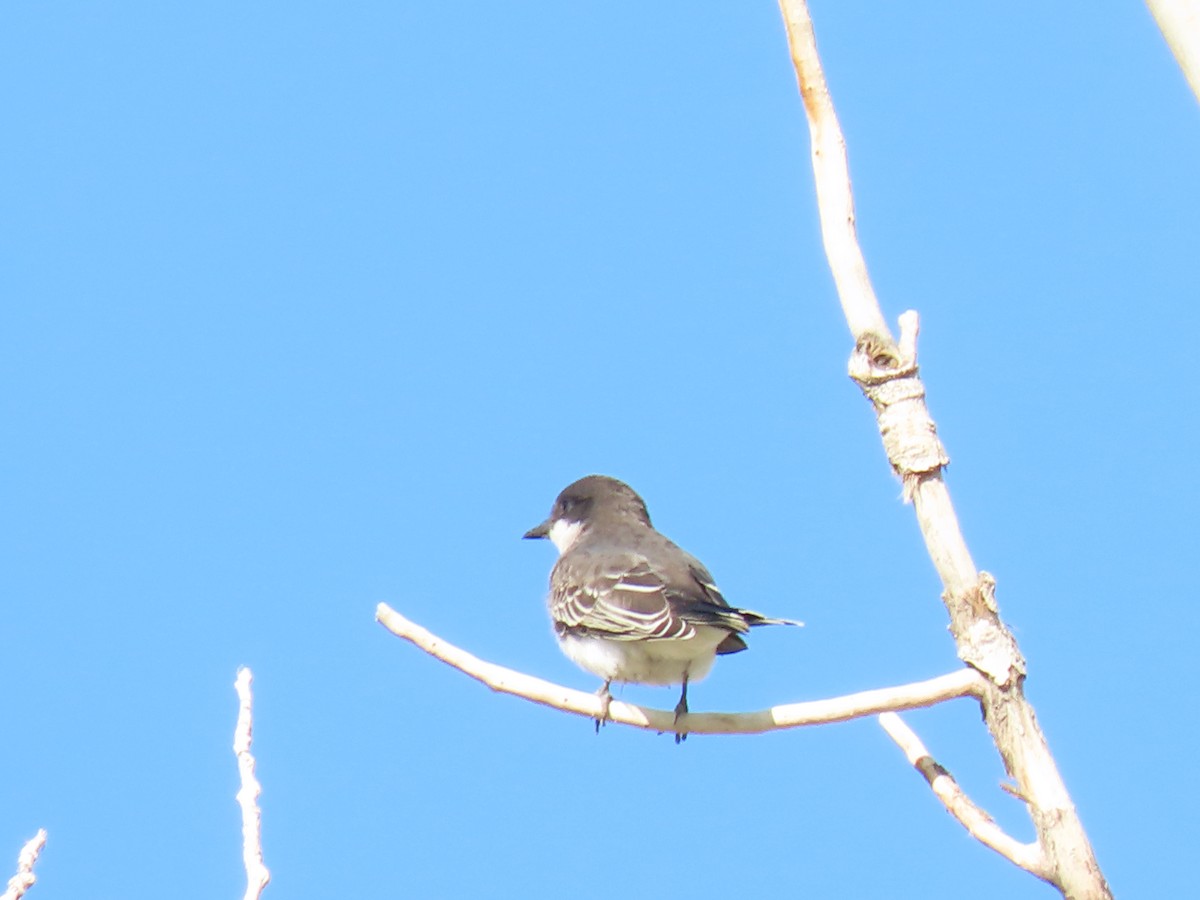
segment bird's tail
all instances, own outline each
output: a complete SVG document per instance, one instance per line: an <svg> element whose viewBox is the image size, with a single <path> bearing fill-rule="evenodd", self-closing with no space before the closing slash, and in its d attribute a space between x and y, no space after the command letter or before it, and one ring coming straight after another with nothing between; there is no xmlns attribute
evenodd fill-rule
<svg viewBox="0 0 1200 900"><path fill-rule="evenodd" d="M771 617L766 616L751 610L739 609L738 612L744 619L749 626L754 627L766 625L782 625L803 627L805 622L795 620Z"/></svg>
<svg viewBox="0 0 1200 900"><path fill-rule="evenodd" d="M805 624L800 621L766 616L751 610L733 608L728 610L732 615L732 622L736 623L737 631L743 633L751 627L766 625L778 625L801 626ZM747 644L738 632L730 632L715 650L718 655L732 654L747 649Z"/></svg>

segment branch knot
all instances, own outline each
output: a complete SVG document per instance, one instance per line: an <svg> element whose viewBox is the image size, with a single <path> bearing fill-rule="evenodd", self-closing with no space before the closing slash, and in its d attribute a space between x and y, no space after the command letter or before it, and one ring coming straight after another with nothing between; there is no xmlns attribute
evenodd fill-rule
<svg viewBox="0 0 1200 900"><path fill-rule="evenodd" d="M965 663L981 672L997 687L1006 688L1026 675L1026 664L1014 637L1000 619L995 598L995 578L986 572L980 572L978 580L970 589L951 595L948 591L944 600L951 614L951 631L955 638L959 658Z"/></svg>
<svg viewBox="0 0 1200 900"><path fill-rule="evenodd" d="M870 332L860 335L849 363L849 374L873 405L887 456L895 472L904 480L906 500L910 498L914 480L938 473L950 460L936 433L936 427L925 405L925 388L919 376L916 348L918 320L916 312L908 311L900 317L901 335L898 344L885 337Z"/></svg>

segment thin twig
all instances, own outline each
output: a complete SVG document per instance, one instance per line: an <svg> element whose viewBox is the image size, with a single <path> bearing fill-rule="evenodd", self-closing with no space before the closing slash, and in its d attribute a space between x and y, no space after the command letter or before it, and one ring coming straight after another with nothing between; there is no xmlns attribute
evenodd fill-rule
<svg viewBox="0 0 1200 900"><path fill-rule="evenodd" d="M821 700L775 706L766 710L747 713L688 713L687 726L688 734L748 734L843 721L888 711L926 707L958 697L977 696L985 681L974 669L963 668L945 675L925 681ZM436 658L494 689L560 710L592 718L602 715L602 703L597 694L576 690L482 660L440 638L383 604L378 604L376 618L388 630ZM611 721L658 732L674 731L675 711L653 709L612 700L608 712Z"/></svg>
<svg viewBox="0 0 1200 900"><path fill-rule="evenodd" d="M261 813L257 801L262 789L255 773L256 762L250 751L252 736L252 671L244 667L239 669L235 685L240 702L233 747L237 760L241 786L236 796L242 815L243 857L247 878L244 900L258 900L270 879L270 873L264 863L261 839Z"/></svg>
<svg viewBox="0 0 1200 900"><path fill-rule="evenodd" d="M47 839L47 833L45 829L39 829L35 836L24 845L19 854L16 874L8 881L6 890L0 900L20 900L25 894L27 890L35 884L37 879L33 872L33 868Z"/></svg>
<svg viewBox="0 0 1200 900"><path fill-rule="evenodd" d="M915 732L894 711L879 715L879 720L885 731L904 752L908 760L924 777L935 795L945 807L977 840L1037 877L1047 879L1049 871L1044 855L1036 842L1025 844L1018 841L1003 831L990 816L967 796L950 773L933 759Z"/></svg>

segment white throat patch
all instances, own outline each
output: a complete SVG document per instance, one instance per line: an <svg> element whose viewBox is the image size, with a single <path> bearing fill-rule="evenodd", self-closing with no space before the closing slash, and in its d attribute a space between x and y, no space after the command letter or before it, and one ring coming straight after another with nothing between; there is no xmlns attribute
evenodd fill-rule
<svg viewBox="0 0 1200 900"><path fill-rule="evenodd" d="M563 519L559 519L554 522L550 528L548 534L549 539L553 542L561 557L578 539L583 527L581 522L569 522Z"/></svg>

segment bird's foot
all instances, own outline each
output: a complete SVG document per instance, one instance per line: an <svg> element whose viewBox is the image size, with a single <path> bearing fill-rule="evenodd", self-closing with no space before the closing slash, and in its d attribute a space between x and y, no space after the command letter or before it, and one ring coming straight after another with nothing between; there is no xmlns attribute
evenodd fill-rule
<svg viewBox="0 0 1200 900"><path fill-rule="evenodd" d="M685 727L681 727L681 719L686 720L689 711L686 696L686 688L684 693L674 710L675 742L677 745L686 739L688 733Z"/></svg>
<svg viewBox="0 0 1200 900"><path fill-rule="evenodd" d="M601 701L601 715L595 719L595 730L598 735L600 730L610 719L610 715L609 710L612 698L610 690L610 682L605 682L603 686L595 692Z"/></svg>

